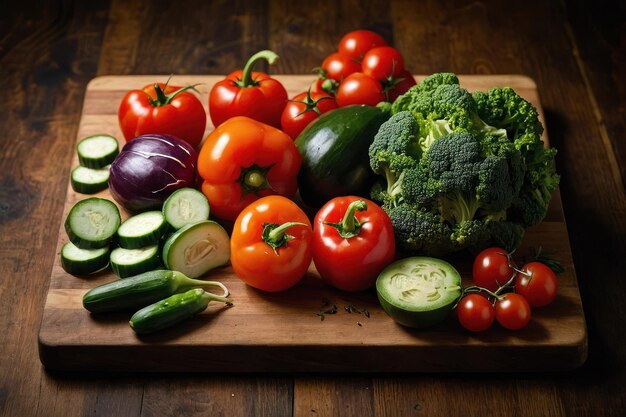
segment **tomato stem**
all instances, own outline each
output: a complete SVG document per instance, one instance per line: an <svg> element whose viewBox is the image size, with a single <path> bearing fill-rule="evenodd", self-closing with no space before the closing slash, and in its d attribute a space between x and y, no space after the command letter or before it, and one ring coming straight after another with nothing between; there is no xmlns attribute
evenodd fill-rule
<svg viewBox="0 0 626 417"><path fill-rule="evenodd" d="M169 94L165 94L164 90L155 82L154 87L156 95L156 98L149 97L149 102L152 106L157 107L164 106L170 104L173 99L179 94L188 90L196 90L195 87L200 84L196 84L181 88ZM167 88L167 82L165 86Z"/></svg>
<svg viewBox="0 0 626 417"><path fill-rule="evenodd" d="M245 66L243 70L241 79L235 83L241 88L252 87L256 86L258 83L252 79L252 70L254 66L258 61L263 59L268 61L271 66L279 57L276 53L270 50L263 50L256 53L250 57Z"/></svg>
<svg viewBox="0 0 626 417"><path fill-rule="evenodd" d="M336 228L340 236L344 238L351 238L358 235L363 224L359 222L355 215L356 211L363 211L367 210L367 203L363 200L357 200L350 203L341 222L339 223L323 222L327 225Z"/></svg>
<svg viewBox="0 0 626 417"><path fill-rule="evenodd" d="M264 228L262 234L262 240L270 246L274 251L278 255L277 249L287 244L290 240L294 239L294 237L286 233L289 228L296 226L307 226L306 224L298 222L286 222L281 225L277 224L264 224Z"/></svg>

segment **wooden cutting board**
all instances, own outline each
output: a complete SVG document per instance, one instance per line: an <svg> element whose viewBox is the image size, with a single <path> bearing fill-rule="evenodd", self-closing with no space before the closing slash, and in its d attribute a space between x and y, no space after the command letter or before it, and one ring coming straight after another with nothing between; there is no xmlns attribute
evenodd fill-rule
<svg viewBox="0 0 626 417"><path fill-rule="evenodd" d="M247 287L226 267L213 271L208 278L222 281L231 291L235 306L229 308L211 304L204 313L180 325L157 334L137 337L128 325L129 313L92 315L82 307L82 295L90 289L116 278L109 270L89 277L76 277L64 272L57 255L50 276L50 284L39 333L40 360L49 369L87 371L201 372L206 371L233 372L524 372L574 369L587 358L587 332L560 197L556 192L545 222L528 230L519 254L526 254L530 248L541 246L563 263L567 271L559 276L559 295L551 306L534 310L530 325L519 331L507 331L496 325L483 334L471 334L463 330L452 315L441 325L425 330L410 330L396 324L380 309L374 291L355 294L344 293L327 287L319 280L313 267L302 282L284 293L269 294ZM117 122L117 108L126 91L157 81L165 81L168 76L106 76L93 79L87 88L76 140L95 133L109 133L124 142ZM511 86L541 110L536 84L526 76L461 76L461 84L470 90L483 90L497 86ZM206 106L209 88L223 77L217 76L176 76L171 82L180 85L197 84L203 102ZM291 96L306 89L313 80L312 76L278 75ZM68 180L68 191L58 239L57 254L67 239L62 223L70 208L86 196L73 192ZM471 261L470 255L460 254L449 259L460 271L466 284L470 279ZM336 304L338 311L322 320L316 313L322 309L324 303ZM369 317L345 309L351 305L369 311ZM95 196L110 197L107 190ZM74 155L73 167L79 163Z"/></svg>

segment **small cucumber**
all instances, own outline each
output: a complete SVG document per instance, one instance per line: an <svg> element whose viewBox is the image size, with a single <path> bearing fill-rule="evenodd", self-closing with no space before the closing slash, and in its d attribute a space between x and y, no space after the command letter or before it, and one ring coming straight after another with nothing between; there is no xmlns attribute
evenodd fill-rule
<svg viewBox="0 0 626 417"><path fill-rule="evenodd" d="M175 191L166 199L163 205L163 213L168 224L175 230L182 228L184 226L209 219L210 209L208 199L203 193L196 189L187 187Z"/></svg>
<svg viewBox="0 0 626 417"><path fill-rule="evenodd" d="M73 206L66 219L64 226L67 234L71 242L80 249L90 249L106 247L110 244L121 222L121 217L118 207L112 202L106 199L92 197L80 201Z"/></svg>
<svg viewBox="0 0 626 417"><path fill-rule="evenodd" d="M119 152L119 145L117 139L109 135L100 134L87 137L81 140L77 145L77 152L80 165L88 168L99 169L111 164Z"/></svg>
<svg viewBox="0 0 626 417"><path fill-rule="evenodd" d="M109 247L94 249L80 249L70 242L63 245L61 252L61 263L64 270L70 274L81 275L87 275L98 271L106 267L109 262Z"/></svg>
<svg viewBox="0 0 626 417"><path fill-rule="evenodd" d="M135 313L130 319L129 324L134 331L139 334L145 334L155 332L174 325L195 315L205 310L211 301L219 301L227 304L231 304L232 300L228 298L215 295L207 292L200 288L196 288L183 293L173 295L165 299L143 308Z"/></svg>
<svg viewBox="0 0 626 417"><path fill-rule="evenodd" d="M163 261L167 269L179 271L192 278L196 278L215 268L226 264L230 258L230 247L229 236L222 226L213 221L207 220L185 226L174 233L166 241L163 248Z"/></svg>
<svg viewBox="0 0 626 417"><path fill-rule="evenodd" d="M221 282L198 280L192 279L177 271L163 270L147 271L141 274L107 283L94 288L87 292L83 297L83 306L92 313L97 313L128 310L141 308L175 294L187 291L193 288L209 288L218 287L222 289L224 298L229 295L226 287Z"/></svg>
<svg viewBox="0 0 626 417"><path fill-rule="evenodd" d="M161 211L149 211L130 217L122 223L117 232L119 246L125 249L136 249L157 244L167 229L167 224Z"/></svg>
<svg viewBox="0 0 626 417"><path fill-rule="evenodd" d="M414 328L422 328L434 325L444 320L448 315L461 294L461 277L457 270L450 264L440 259L425 257L409 257L395 262L386 267L377 278L376 287L379 301L386 313L401 325Z"/></svg>
<svg viewBox="0 0 626 417"><path fill-rule="evenodd" d="M117 248L112 251L110 257L110 261L111 267L114 273L121 278L125 278L158 268L160 265L159 248L157 244L151 246L135 249L131 249Z"/></svg>
<svg viewBox="0 0 626 417"><path fill-rule="evenodd" d="M109 166L99 169L93 169L84 167L79 165L72 170L71 175L71 183L72 189L76 192L84 194L94 194L107 188L108 187L109 173Z"/></svg>

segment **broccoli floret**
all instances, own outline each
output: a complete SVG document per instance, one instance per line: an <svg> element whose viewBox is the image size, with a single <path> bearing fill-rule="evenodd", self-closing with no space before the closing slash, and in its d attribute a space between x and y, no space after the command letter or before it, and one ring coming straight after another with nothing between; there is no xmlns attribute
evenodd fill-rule
<svg viewBox="0 0 626 417"><path fill-rule="evenodd" d="M444 254L453 250L453 245L450 238L452 231L447 223L441 222L438 215L412 205L403 204L396 207L389 208L387 212L392 222L398 247L402 251L417 253L426 253L434 256Z"/></svg>

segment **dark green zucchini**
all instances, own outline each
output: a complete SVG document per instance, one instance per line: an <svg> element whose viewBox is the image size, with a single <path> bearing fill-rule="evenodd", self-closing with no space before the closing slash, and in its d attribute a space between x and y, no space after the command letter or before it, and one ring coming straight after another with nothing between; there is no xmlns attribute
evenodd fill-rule
<svg viewBox="0 0 626 417"><path fill-rule="evenodd" d="M187 291L192 288L203 287L220 287L224 292L224 296L228 296L228 291L224 285L218 282L192 279L177 271L160 270L146 272L132 277L122 279L101 285L87 292L83 298L83 306L92 313L119 311L141 308L177 293Z"/></svg>
<svg viewBox="0 0 626 417"><path fill-rule="evenodd" d="M207 292L200 288L196 288L180 294L176 294L158 302L148 306L136 312L131 318L129 322L130 325L136 333L141 334L151 333L169 327L193 316L205 310L211 301L219 301L227 304L231 304L232 300L228 298L215 295Z"/></svg>
<svg viewBox="0 0 626 417"><path fill-rule="evenodd" d="M295 142L302 156L302 164L298 177L299 190L303 202L311 207L318 208L334 197L345 195L355 195L369 198L369 192L375 176L370 167L368 153L369 147L381 124L389 118L388 114L377 107L354 105L336 109L322 115L304 129Z"/></svg>

